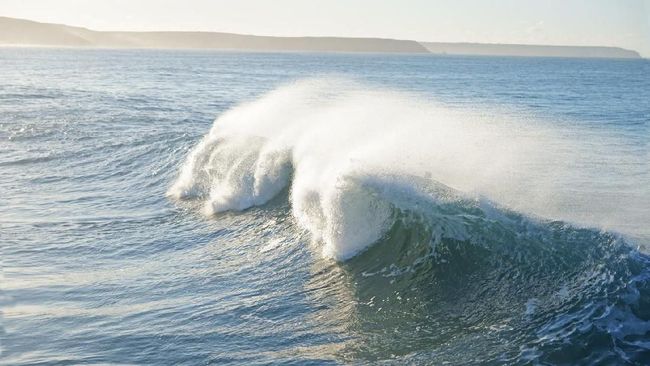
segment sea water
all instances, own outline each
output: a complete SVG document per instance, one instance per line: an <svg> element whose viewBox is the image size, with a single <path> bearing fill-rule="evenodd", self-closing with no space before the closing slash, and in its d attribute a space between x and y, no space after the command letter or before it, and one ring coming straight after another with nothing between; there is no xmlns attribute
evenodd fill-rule
<svg viewBox="0 0 650 366"><path fill-rule="evenodd" d="M211 52L205 51L99 50L0 48L0 126L1 362L5 364L342 364L346 363L437 364L647 364L650 360L650 63L646 60L461 57L418 55Z"/></svg>

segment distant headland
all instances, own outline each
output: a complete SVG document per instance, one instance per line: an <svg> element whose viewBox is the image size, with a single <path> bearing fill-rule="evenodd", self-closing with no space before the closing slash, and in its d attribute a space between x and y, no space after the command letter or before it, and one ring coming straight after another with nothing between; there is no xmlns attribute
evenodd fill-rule
<svg viewBox="0 0 650 366"><path fill-rule="evenodd" d="M257 51L351 52L468 55L503 56L549 57L620 58L641 58L636 51L615 47L563 46L463 43L419 42L418 41L377 38L316 37L281 37L248 35L214 32L179 32L173 31L151 32L96 31L85 28L4 17L0 17L0 45L9 46L43 46L66 47L112 48L206 49L213 49Z"/></svg>

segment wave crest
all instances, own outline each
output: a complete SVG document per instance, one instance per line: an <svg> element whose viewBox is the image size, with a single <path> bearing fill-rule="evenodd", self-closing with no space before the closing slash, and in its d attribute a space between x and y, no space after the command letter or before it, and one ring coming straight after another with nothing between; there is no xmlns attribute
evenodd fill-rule
<svg viewBox="0 0 650 366"><path fill-rule="evenodd" d="M349 81L313 79L298 82L275 90L257 100L232 109L216 120L211 130L189 154L167 195L180 199L200 198L205 200L205 214L211 214L263 205L285 189L289 188L293 215L298 223L322 243L324 255L339 260L350 258L381 238L392 225L395 210L417 212L436 212L444 202L470 202L478 208L479 201L463 198L484 195L509 206L537 213L546 191L555 191L546 181L538 179L531 169L550 156L544 150L553 135L531 123L525 125L502 118L495 120L475 112L456 110L403 93L367 89ZM461 223L447 218L441 233L461 238L466 234ZM559 161L553 166L557 173L569 169ZM483 215L497 209L488 204Z"/></svg>

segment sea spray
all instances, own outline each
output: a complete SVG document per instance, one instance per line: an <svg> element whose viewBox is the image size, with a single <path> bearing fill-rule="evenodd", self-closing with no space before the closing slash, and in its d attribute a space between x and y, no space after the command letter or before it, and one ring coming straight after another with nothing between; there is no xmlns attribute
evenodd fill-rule
<svg viewBox="0 0 650 366"><path fill-rule="evenodd" d="M254 101L235 107L218 118L210 131L189 154L168 194L176 198L199 197L204 200L204 212L209 215L230 210L238 211L264 204L284 189L289 187L293 217L318 241L322 242L324 255L341 260L353 256L378 240L390 228L392 209L416 210L421 201L440 199L426 193L417 181L422 179L449 187L467 197L486 197L502 205L533 214L547 215L552 213L563 219L572 219L570 212L563 212L553 203L570 201L570 194L553 177L577 174L569 162L575 163L579 158L567 159L566 153L579 142L558 138L556 131L542 127L533 120L509 119L502 114L485 111L454 108L404 92L382 90L339 79L307 79L281 87ZM419 199L411 200L413 207L404 207L397 202L404 191ZM537 170L541 166L553 167L553 174L542 180Z"/></svg>

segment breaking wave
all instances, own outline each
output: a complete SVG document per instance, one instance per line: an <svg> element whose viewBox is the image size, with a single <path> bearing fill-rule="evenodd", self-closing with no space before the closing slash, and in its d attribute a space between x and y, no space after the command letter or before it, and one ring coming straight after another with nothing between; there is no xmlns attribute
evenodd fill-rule
<svg viewBox="0 0 650 366"><path fill-rule="evenodd" d="M324 257L335 259L354 279L359 314L356 328L364 342L356 351L352 345L344 354L373 349L392 354L408 353L413 362L431 360L430 345L441 344L435 359L441 362L459 352L473 358L470 344L461 349L445 346L448 338L462 333L494 344L489 353L477 349L476 360L495 363L642 363L650 357L647 335L650 331L648 257L630 246L621 235L579 224L575 212L589 212L594 227L604 222L591 207L571 201L571 192L556 178L575 174L574 158L565 154L580 142L559 139L555 132L531 120L524 123L486 113L455 109L405 93L369 89L348 81L313 79L279 88L259 99L230 110L216 120L210 132L190 151L167 195L179 199L202 200L207 215L265 205L275 197L288 200L286 210L321 248ZM395 333L385 337L375 324L393 324ZM414 309L399 294L418 300ZM383 296L381 307L373 308L377 296ZM542 174L539 170L551 167L554 174ZM410 340L395 343L394 334ZM583 348L596 351L581 354Z"/></svg>
<svg viewBox="0 0 650 366"><path fill-rule="evenodd" d="M571 210L560 211L558 202L571 201L570 192L562 195L562 188L551 179L540 178L540 167L552 167L552 177L570 175L572 171L566 156L554 155L552 151L570 151L569 142L562 144L553 131L531 120L524 123L501 117L495 120L489 113L455 109L405 93L372 89L344 80L309 79L279 88L258 99L230 110L216 120L211 130L189 154L168 194L178 199L199 198L205 200L204 212L209 215L226 211L239 211L264 204L289 187L293 215L301 226L309 231L318 242L322 242L324 255L340 260L348 259L380 239L392 224L394 209L423 213L440 202L473 198L485 208L495 202L520 211L543 216L550 212L560 219L571 219L571 211L590 211L589 207L570 206Z"/></svg>

